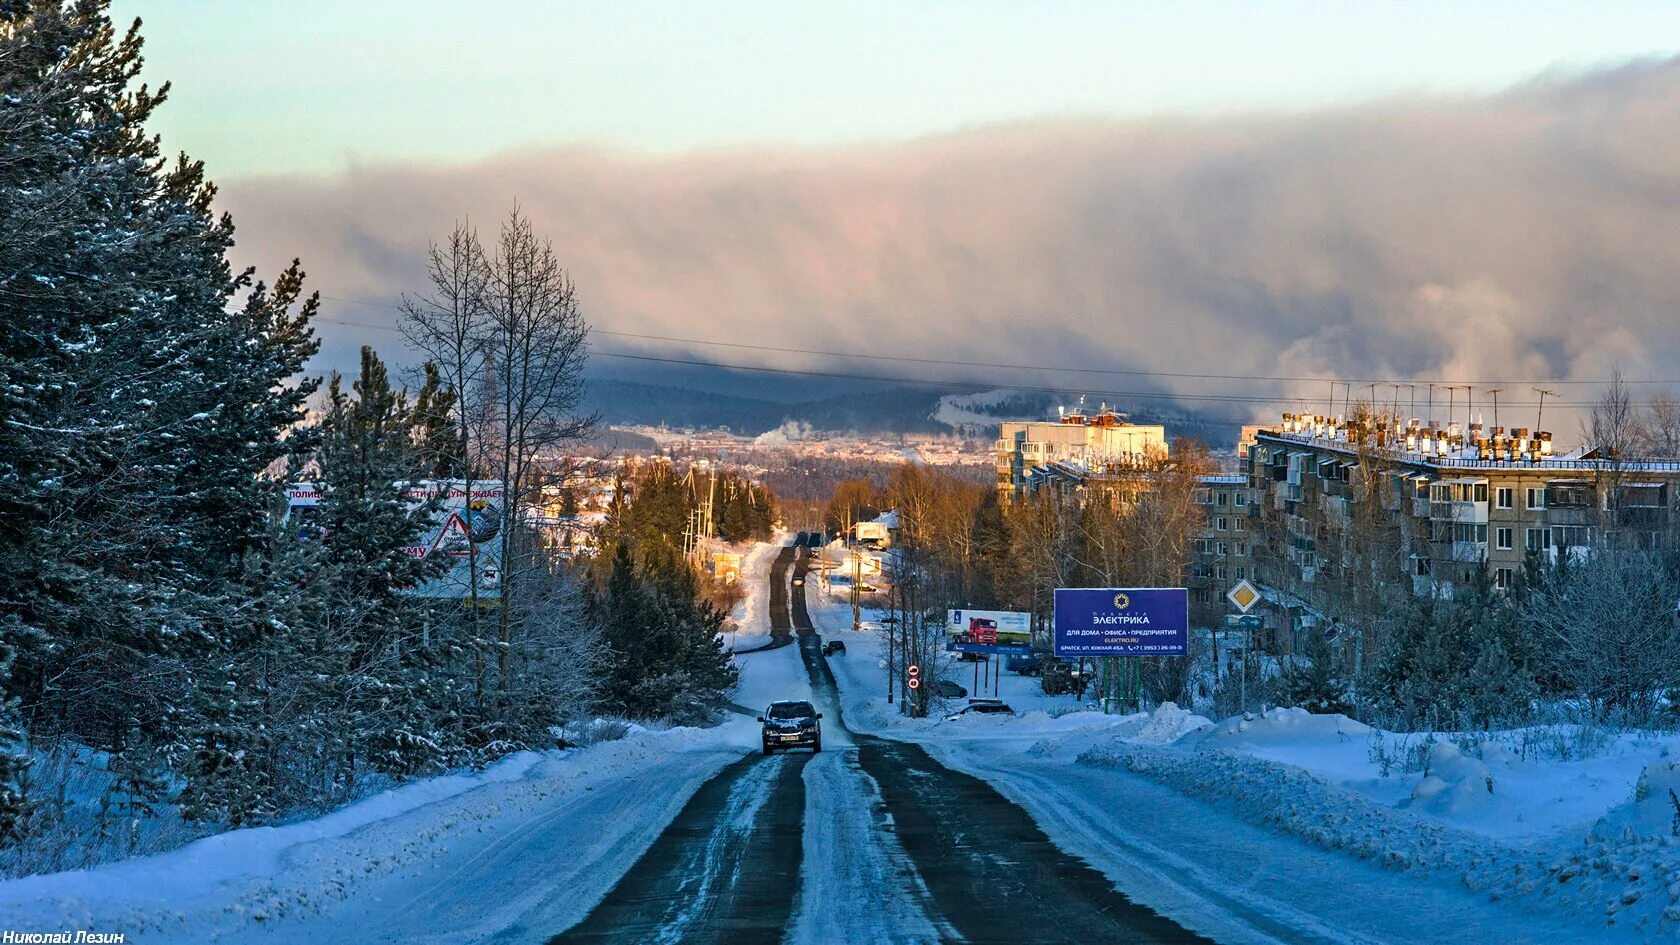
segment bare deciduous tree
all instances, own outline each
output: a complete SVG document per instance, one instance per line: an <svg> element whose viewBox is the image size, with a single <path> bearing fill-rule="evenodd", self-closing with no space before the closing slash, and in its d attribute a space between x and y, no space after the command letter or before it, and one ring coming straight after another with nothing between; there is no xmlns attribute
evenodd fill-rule
<svg viewBox="0 0 1680 945"><path fill-rule="evenodd" d="M560 265L550 242L537 236L529 219L516 206L504 221L489 266L483 320L485 431L506 496L501 532L502 604L498 612L498 685L506 690L522 575L541 566L539 549L528 538L525 511L546 487L565 480L574 470L556 448L585 439L596 427L596 417L583 412L583 371L588 351L588 328L578 303L575 286Z"/></svg>

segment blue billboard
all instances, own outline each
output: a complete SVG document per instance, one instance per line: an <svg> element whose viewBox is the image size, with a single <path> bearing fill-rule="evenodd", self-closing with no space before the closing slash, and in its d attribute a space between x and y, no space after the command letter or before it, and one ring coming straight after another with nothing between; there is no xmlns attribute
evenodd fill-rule
<svg viewBox="0 0 1680 945"><path fill-rule="evenodd" d="M1188 645L1188 591L1184 588L1066 588L1054 590L1054 651L1058 657L1186 656Z"/></svg>

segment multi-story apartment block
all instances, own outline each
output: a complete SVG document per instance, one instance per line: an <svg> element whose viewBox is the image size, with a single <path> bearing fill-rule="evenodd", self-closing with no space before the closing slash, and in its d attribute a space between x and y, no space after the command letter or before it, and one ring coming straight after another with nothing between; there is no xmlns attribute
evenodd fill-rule
<svg viewBox="0 0 1680 945"><path fill-rule="evenodd" d="M1414 594L1450 597L1467 586L1483 568L1495 587L1508 588L1529 563L1555 562L1561 555L1586 555L1599 543L1624 543L1650 548L1674 548L1680 516L1680 459L1624 459L1589 449L1555 455L1549 433L1469 424L1468 429L1380 417L1344 422L1339 418L1285 414L1280 425L1257 432L1244 464L1257 541L1253 544L1254 573L1267 587L1308 603L1349 577L1407 584Z"/></svg>
<svg viewBox="0 0 1680 945"><path fill-rule="evenodd" d="M1204 526L1196 536L1188 579L1192 603L1201 613L1201 623L1212 624L1212 614L1223 613L1227 608L1222 597L1237 581L1252 578L1253 554L1248 481L1246 475L1209 475L1200 477L1196 497L1206 516Z"/></svg>
<svg viewBox="0 0 1680 945"><path fill-rule="evenodd" d="M1141 468L1147 459L1168 454L1164 426L1132 424L1105 407L1092 416L1076 409L1065 413L1058 421L1002 422L996 449L997 488L1004 499L1010 500L1047 489L1076 488L1089 479L1112 478Z"/></svg>

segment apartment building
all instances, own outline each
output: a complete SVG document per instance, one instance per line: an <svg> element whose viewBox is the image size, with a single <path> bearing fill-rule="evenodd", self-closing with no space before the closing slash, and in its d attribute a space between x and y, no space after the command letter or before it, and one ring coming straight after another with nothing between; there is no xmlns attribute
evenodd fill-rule
<svg viewBox="0 0 1680 945"><path fill-rule="evenodd" d="M1104 406L1092 415L1078 409L1065 411L1057 421L1003 421L996 447L997 487L1002 498L1011 500L1048 489L1078 489L1089 479L1123 477L1127 472L1141 468L1147 458L1166 455L1168 449L1163 425L1135 425Z"/></svg>
<svg viewBox="0 0 1680 945"><path fill-rule="evenodd" d="M1674 547L1679 514L1680 460L1624 460L1589 451L1554 454L1550 433L1451 423L1444 426L1383 416L1346 422L1339 418L1285 414L1280 425L1257 432L1244 462L1257 577L1269 587L1311 601L1313 589L1349 576L1348 570L1370 569L1375 577L1407 583L1415 594L1449 597L1467 586L1484 566L1495 587L1509 587L1530 560L1554 563L1560 555L1585 555L1600 541L1652 548Z"/></svg>
<svg viewBox="0 0 1680 945"><path fill-rule="evenodd" d="M1227 608L1222 597L1237 581L1253 577L1252 521L1249 512L1250 489L1246 475L1209 475L1200 477L1196 497L1206 516L1204 527L1196 536L1188 579L1192 605L1207 610L1200 622L1212 624L1211 614L1223 613Z"/></svg>

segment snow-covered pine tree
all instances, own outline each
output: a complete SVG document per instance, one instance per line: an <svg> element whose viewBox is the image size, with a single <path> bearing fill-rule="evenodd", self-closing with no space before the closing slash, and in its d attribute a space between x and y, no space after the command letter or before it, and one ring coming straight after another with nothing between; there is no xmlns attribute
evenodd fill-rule
<svg viewBox="0 0 1680 945"><path fill-rule="evenodd" d="M324 530L310 599L314 612L306 624L321 630L313 658L331 693L319 705L340 714L337 727L344 739L343 785L352 787L360 766L387 773L408 774L438 766L444 755L430 731L422 625L427 615L422 601L404 592L440 574L444 556L420 557L408 553L437 514L437 502L411 507L404 497L405 483L429 464L416 441L413 412L404 393L392 388L385 366L370 347L362 347L360 374L351 397L337 375L331 379L318 456L323 497L317 521Z"/></svg>
<svg viewBox="0 0 1680 945"><path fill-rule="evenodd" d="M286 450L279 433L298 418L310 385L289 383L316 347L307 326L315 301L300 301L302 276L295 264L268 290L228 267L233 224L211 210L215 191L197 162L166 159L144 126L168 90L137 86L141 44L137 27L119 35L102 0L0 4L0 233L0 306L6 322L0 341L0 514L0 617L18 654L8 689L32 734L110 747L131 718L174 728L176 759L193 758L187 777L248 763L259 736L246 725L236 660L226 659L270 628L263 594L253 597L245 572L266 534L265 516L277 486L258 475Z"/></svg>

